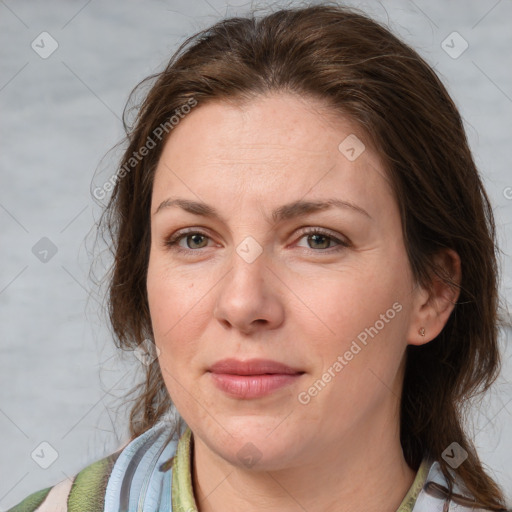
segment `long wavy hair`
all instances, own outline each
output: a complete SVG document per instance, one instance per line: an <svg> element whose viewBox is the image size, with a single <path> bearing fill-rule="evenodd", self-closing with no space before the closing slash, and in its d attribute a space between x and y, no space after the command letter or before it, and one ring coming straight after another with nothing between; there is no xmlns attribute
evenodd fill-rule
<svg viewBox="0 0 512 512"><path fill-rule="evenodd" d="M441 453L455 440L469 455L457 471L475 500L472 506L504 511L504 497L499 487L486 472L462 424L468 400L481 395L495 382L500 370L499 334L498 257L492 208L473 159L458 110L437 75L417 53L388 30L358 10L325 3L321 5L284 9L259 17L252 15L225 19L183 41L162 72L150 76L134 87L123 116L127 146L111 185L112 193L97 227L109 236L113 263L105 277L108 281L108 314L117 347L132 351L142 342L153 338L146 286L150 244L150 207L154 174L163 147L177 119L187 114L186 105L202 105L210 100L248 101L263 94L280 91L322 100L330 112L355 122L380 154L399 206L406 249L415 280L427 288L435 275L456 286L434 263L434 254L449 247L461 257L462 273L459 299L441 334L424 346L407 346L400 421L400 441L407 464L416 471L425 455L438 461L449 485L448 496L453 496L454 477ZM144 367L145 379L131 391L135 394L130 414L130 433L134 438L150 428L173 407L157 362ZM132 123L127 118L134 110L127 107L143 86L148 90L136 106Z"/></svg>

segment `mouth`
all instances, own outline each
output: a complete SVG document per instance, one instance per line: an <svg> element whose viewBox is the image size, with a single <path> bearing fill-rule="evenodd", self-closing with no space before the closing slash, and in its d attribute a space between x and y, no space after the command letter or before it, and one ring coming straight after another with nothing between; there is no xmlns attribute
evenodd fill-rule
<svg viewBox="0 0 512 512"><path fill-rule="evenodd" d="M276 361L260 359L254 359L243 361L232 359L224 359L211 366L208 371L211 375L214 384L227 395L233 398L244 399L252 399L266 396L297 381L305 372Z"/></svg>

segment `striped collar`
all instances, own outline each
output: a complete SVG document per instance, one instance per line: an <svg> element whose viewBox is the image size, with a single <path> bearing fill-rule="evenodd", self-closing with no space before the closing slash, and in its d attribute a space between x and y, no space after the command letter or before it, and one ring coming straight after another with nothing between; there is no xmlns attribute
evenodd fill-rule
<svg viewBox="0 0 512 512"><path fill-rule="evenodd" d="M98 512L197 512L192 480L193 454L193 436L189 427L179 418L165 418L151 428L125 445L116 452L86 467L71 479L67 479L54 486L34 492L9 511L19 512L67 510L71 512L91 511ZM443 512L451 509L460 512L490 512L477 507L475 502L456 473L450 470L454 479L453 494L448 493L446 480L439 463L425 458L420 465L414 481L396 512Z"/></svg>

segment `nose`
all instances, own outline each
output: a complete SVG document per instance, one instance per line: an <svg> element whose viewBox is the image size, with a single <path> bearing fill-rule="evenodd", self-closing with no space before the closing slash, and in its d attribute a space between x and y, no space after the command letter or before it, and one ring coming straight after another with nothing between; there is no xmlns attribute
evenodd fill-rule
<svg viewBox="0 0 512 512"><path fill-rule="evenodd" d="M225 329L235 329L244 334L250 334L258 331L278 328L284 322L283 286L282 282L277 276L275 271L269 265L264 253L260 254L255 260L245 259L234 250L231 268L219 284L219 288L214 311L214 317L222 324Z"/></svg>

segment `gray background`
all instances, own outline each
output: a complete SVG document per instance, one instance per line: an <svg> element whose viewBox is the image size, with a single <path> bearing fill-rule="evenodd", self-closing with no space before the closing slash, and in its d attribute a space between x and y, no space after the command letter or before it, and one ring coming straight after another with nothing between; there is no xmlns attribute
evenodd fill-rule
<svg viewBox="0 0 512 512"><path fill-rule="evenodd" d="M126 409L118 399L137 379L138 362L133 353L117 354L101 307L103 290L96 288L89 275L95 231L100 211L90 192L113 174L120 150L108 152L123 136L120 116L130 90L141 79L161 68L184 38L225 16L246 13L251 4L240 0L222 1L56 1L37 2L0 0L0 102L1 106L0 137L0 251L0 417L1 445L0 468L0 511L8 508L32 492L54 484L114 450L126 439ZM511 0L427 1L388 0L381 2L350 2L384 22L433 65L455 100L466 123L470 143L494 205L503 257L503 300L512 300L512 266L510 256L512 205L512 143L512 67L510 63L512 4ZM504 371L494 389L470 417L469 426L482 459L512 501L512 355L510 331L502 332ZM43 60L30 45L45 30L59 43L56 51ZM456 30L470 46L456 59L446 53L441 43ZM58 458L45 470L37 464L50 462L54 449ZM462 48L463 41L455 36L452 53ZM58 252L38 253L49 246L48 238ZM274 6L295 5L299 2L274 2ZM269 5L254 1L254 7Z"/></svg>

